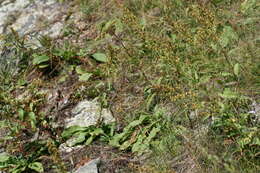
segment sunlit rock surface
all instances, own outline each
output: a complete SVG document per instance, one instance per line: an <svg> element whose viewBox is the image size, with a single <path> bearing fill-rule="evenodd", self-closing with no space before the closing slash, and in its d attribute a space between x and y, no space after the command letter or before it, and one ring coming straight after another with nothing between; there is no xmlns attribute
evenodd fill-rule
<svg viewBox="0 0 260 173"><path fill-rule="evenodd" d="M94 101L91 101L85 100L83 101L78 103L78 104L72 111L72 113L73 117L67 120L66 121L66 127L69 127L77 125L78 126L86 127L91 125L95 125L99 122L101 121L106 124L111 123L115 121L114 117L113 117L111 112L107 109L101 109L101 108L98 102Z"/></svg>
<svg viewBox="0 0 260 173"><path fill-rule="evenodd" d="M44 35L48 35L52 37L57 37L62 29L63 27L63 20L66 14L66 7L62 4L59 3L55 0L2 0L0 3L0 34L7 33L10 28L12 28L16 31L21 35L29 34L33 36L41 34Z"/></svg>

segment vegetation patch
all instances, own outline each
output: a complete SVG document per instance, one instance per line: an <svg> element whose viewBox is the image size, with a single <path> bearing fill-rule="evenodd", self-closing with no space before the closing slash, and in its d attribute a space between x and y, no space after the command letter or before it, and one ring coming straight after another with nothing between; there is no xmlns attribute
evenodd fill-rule
<svg viewBox="0 0 260 173"><path fill-rule="evenodd" d="M6 151L0 154L0 168L9 172L47 172L55 171L62 172L71 171L75 165L60 156L58 147L64 142L70 142L70 146L80 145L84 144L84 149L100 146L93 156L102 157L101 151L110 148L113 153L113 164L106 165L108 171L113 172L112 168L132 172L243 172L254 173L260 171L259 158L260 145L259 98L259 10L259 3L255 0L236 1L230 0L197 1L193 0L164 0L88 1L76 0L71 3L71 13L66 20L70 21L75 9L80 9L81 18L75 23L70 23L64 30L62 38L54 39L44 36L39 39L41 46L34 48L26 43L26 39L13 30L1 38L3 43L0 59L0 148ZM64 119L68 117L75 104L82 100L95 98L100 102L101 108L110 109L117 123L106 125L101 122L88 127L73 126L64 130ZM123 153L128 154L126 158L120 158ZM120 166L116 167L117 162Z"/></svg>

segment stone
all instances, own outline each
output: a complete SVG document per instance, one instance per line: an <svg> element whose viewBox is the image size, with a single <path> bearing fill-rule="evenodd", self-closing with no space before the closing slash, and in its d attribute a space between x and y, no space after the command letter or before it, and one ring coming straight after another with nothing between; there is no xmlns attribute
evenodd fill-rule
<svg viewBox="0 0 260 173"><path fill-rule="evenodd" d="M72 173L98 173L98 166L100 163L100 158L98 158L93 160L92 160L86 163L86 164L79 168L75 171Z"/></svg>
<svg viewBox="0 0 260 173"><path fill-rule="evenodd" d="M38 34L40 30L41 31L46 31L55 30L56 33L61 30L63 26L58 19L62 16L65 16L65 9L63 4L59 3L55 0L33 0L35 1L27 0L15 0L11 1L5 0L0 5L0 34L6 33L8 28L11 27L15 30L22 35L28 34L34 32Z"/></svg>
<svg viewBox="0 0 260 173"><path fill-rule="evenodd" d="M247 112L252 115L253 120L256 124L260 124L260 103L258 103L255 101L254 100L251 106L251 111Z"/></svg>
<svg viewBox="0 0 260 173"><path fill-rule="evenodd" d="M74 147L69 146L68 142L64 143L59 146L59 148L60 153L66 154L67 153L72 153L74 151L79 150L85 147L82 145L72 146Z"/></svg>
<svg viewBox="0 0 260 173"><path fill-rule="evenodd" d="M67 128L72 126L76 126L87 127L91 125L95 125L101 121L106 124L108 124L114 122L115 122L115 120L110 110L106 109L101 109L100 104L96 101L95 100L93 101L84 100L84 101L79 102L77 106L73 109L72 108L71 114L72 112L73 117L66 120L65 123L66 123L65 126Z"/></svg>

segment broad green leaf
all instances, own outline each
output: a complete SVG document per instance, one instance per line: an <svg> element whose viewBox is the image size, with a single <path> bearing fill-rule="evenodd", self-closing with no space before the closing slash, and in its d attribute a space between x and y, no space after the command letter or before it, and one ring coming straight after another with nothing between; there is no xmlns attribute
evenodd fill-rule
<svg viewBox="0 0 260 173"><path fill-rule="evenodd" d="M39 65L39 68L45 68L49 66L48 64L42 64L44 65Z"/></svg>
<svg viewBox="0 0 260 173"><path fill-rule="evenodd" d="M122 133L114 135L110 141L109 140L109 145L116 147L120 147L120 142L122 139L126 134L125 133Z"/></svg>
<svg viewBox="0 0 260 173"><path fill-rule="evenodd" d="M108 60L105 54L103 53L96 53L92 55L95 60L101 62L108 62Z"/></svg>
<svg viewBox="0 0 260 173"><path fill-rule="evenodd" d="M39 173L40 173L44 172L43 165L39 162L34 162L30 164L29 163L28 167L33 170Z"/></svg>
<svg viewBox="0 0 260 173"><path fill-rule="evenodd" d="M26 170L26 166L24 166L18 165L18 166L14 168L9 172L14 173L21 173Z"/></svg>
<svg viewBox="0 0 260 173"><path fill-rule="evenodd" d="M61 133L62 138L66 138L65 139L70 137L73 136L74 133L81 131L84 131L88 128L84 127L76 126L72 126L64 130L62 134Z"/></svg>
<svg viewBox="0 0 260 173"><path fill-rule="evenodd" d="M92 73L85 73L79 76L79 81L85 81L89 80L89 79L92 75Z"/></svg>
<svg viewBox="0 0 260 173"><path fill-rule="evenodd" d="M95 131L90 132L90 135L93 136L98 136L105 133L104 132L101 128L97 128L95 129L93 130Z"/></svg>
<svg viewBox="0 0 260 173"><path fill-rule="evenodd" d="M141 115L139 119L132 122L126 127L128 128L132 128L137 126L141 124L146 120L148 120L149 116L148 118L148 115Z"/></svg>
<svg viewBox="0 0 260 173"><path fill-rule="evenodd" d="M71 141L70 146L76 146L74 145L79 144L85 141L86 137L88 134L88 132L78 132L74 137L73 135L72 143Z"/></svg>
<svg viewBox="0 0 260 173"><path fill-rule="evenodd" d="M1 163L8 161L11 157L8 153L2 152L4 153L0 153L0 163L3 162Z"/></svg>
<svg viewBox="0 0 260 173"><path fill-rule="evenodd" d="M133 132L130 138L131 139L126 140L128 141L123 142L119 148L121 150L125 150L129 148L132 144L134 144L140 135L140 131L136 131L134 132Z"/></svg>
<svg viewBox="0 0 260 173"><path fill-rule="evenodd" d="M32 128L36 128L36 117L34 112L30 112L28 115L29 119L30 119Z"/></svg>
<svg viewBox="0 0 260 173"><path fill-rule="evenodd" d="M91 136L86 140L85 145L88 145L92 143L94 139L94 136Z"/></svg>
<svg viewBox="0 0 260 173"><path fill-rule="evenodd" d="M252 142L253 146L254 145L260 146L260 138L259 137L255 137Z"/></svg>
<svg viewBox="0 0 260 173"><path fill-rule="evenodd" d="M138 137L137 141L134 145L133 143L132 150L132 152L136 152L141 153L150 145L146 143L144 143L144 142L146 138L146 135L144 134L140 134Z"/></svg>
<svg viewBox="0 0 260 173"><path fill-rule="evenodd" d="M234 74L237 76L239 76L240 70L240 64L238 63L237 62L234 66Z"/></svg>
<svg viewBox="0 0 260 173"><path fill-rule="evenodd" d="M41 55L33 54L34 60L33 58L33 63L34 65L38 65L44 62L48 62L50 58L48 57L50 56L45 55Z"/></svg>
<svg viewBox="0 0 260 173"><path fill-rule="evenodd" d="M121 145L120 145L119 149L121 150L125 150L129 148L135 141L136 140L131 140L131 139L127 141L126 141Z"/></svg>
<svg viewBox="0 0 260 173"><path fill-rule="evenodd" d="M23 109L19 108L18 111L18 113L19 119L23 121L24 119L24 117L25 113Z"/></svg>

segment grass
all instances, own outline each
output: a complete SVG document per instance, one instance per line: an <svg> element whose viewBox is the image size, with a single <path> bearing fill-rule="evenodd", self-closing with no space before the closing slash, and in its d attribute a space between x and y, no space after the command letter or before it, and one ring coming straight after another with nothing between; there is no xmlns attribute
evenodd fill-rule
<svg viewBox="0 0 260 173"><path fill-rule="evenodd" d="M11 50L20 63L18 74L1 67L1 72L7 77L1 78L1 119L9 122L10 137L3 141L3 145L7 146L12 141L13 145L7 149L10 154L17 156L17 151L22 151L24 158L32 156L19 146L21 142L30 140L22 137L24 133L33 136L37 128L40 132L47 132L52 138L52 147L41 153L52 160L58 171L65 171L64 165L58 153L52 154L48 150L56 151L62 140L61 133L51 126L52 121L50 117L41 113L46 102L44 95L37 92L42 88L69 85L74 85L71 89L73 93L70 97L70 102L75 103L86 98L98 98L102 106L111 109L121 129L116 129L116 133L111 140L119 136L120 143L115 146L119 153L123 151L137 155L149 155L145 162L131 163L127 165L132 172L246 172L254 173L260 170L259 159L260 144L258 115L250 114L253 102L259 103L259 67L260 63L259 54L259 3L253 0L241 1L224 0L202 1L165 0L161 1L154 0L144 1L139 0L115 1L88 1L74 0L75 5L81 5L82 21L87 21L90 27L79 31L75 23L69 30L74 32L65 33L64 39L72 37L81 38L81 34L89 30L93 32L79 44L73 44L71 40L60 43L56 40L43 37L41 41L43 47L33 50L14 32L10 35L5 36L6 44L15 43ZM17 100L15 93L28 90L31 94L28 99ZM21 116L21 108L28 114L24 119L14 120ZM143 114L150 117L148 122L139 121ZM28 171L34 159L24 168ZM103 142L107 145L112 143L107 139ZM139 122L132 127L131 122ZM49 110L52 116L58 115ZM39 157L37 161L45 161ZM48 167L50 163L42 166ZM5 169L11 169L8 165Z"/></svg>

